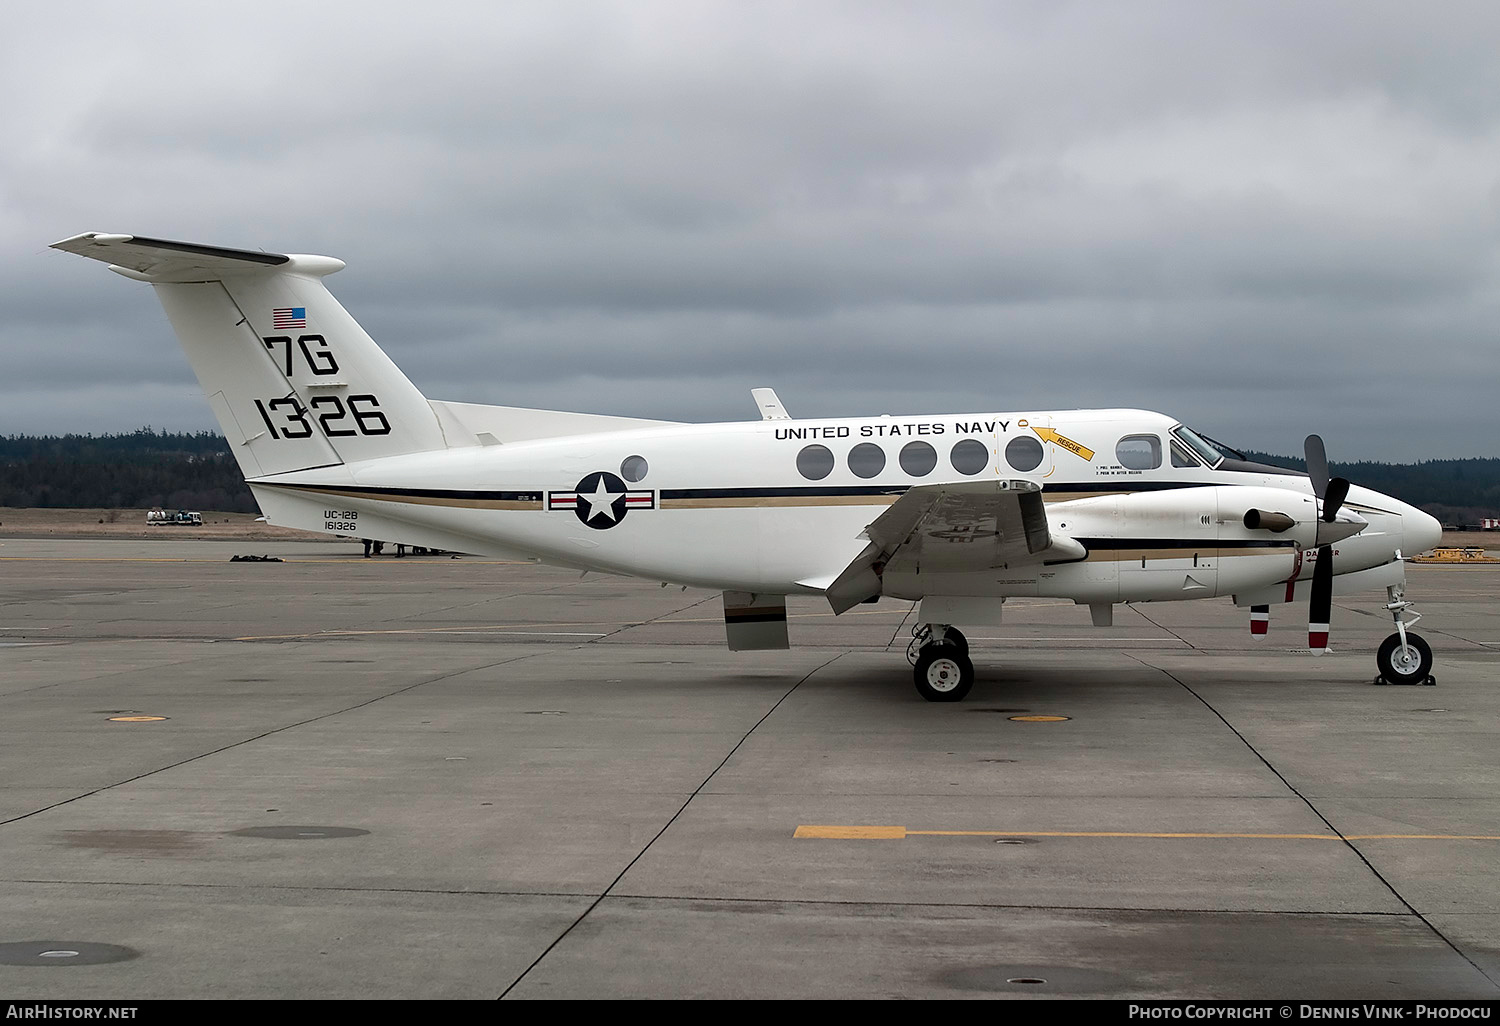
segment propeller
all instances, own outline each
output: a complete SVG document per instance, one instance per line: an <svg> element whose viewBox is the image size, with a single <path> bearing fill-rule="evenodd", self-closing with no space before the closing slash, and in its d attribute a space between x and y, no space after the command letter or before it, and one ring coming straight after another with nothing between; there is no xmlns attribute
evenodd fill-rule
<svg viewBox="0 0 1500 1026"><path fill-rule="evenodd" d="M1319 435L1313 434L1305 439L1305 455L1308 474L1320 505L1319 522L1315 540L1318 547L1309 603L1309 648L1315 654L1324 654L1328 644L1333 578L1333 555L1332 542L1348 536L1349 532L1336 529L1325 529L1324 525L1332 525L1349 492L1350 484L1345 478L1330 478L1324 443Z"/></svg>

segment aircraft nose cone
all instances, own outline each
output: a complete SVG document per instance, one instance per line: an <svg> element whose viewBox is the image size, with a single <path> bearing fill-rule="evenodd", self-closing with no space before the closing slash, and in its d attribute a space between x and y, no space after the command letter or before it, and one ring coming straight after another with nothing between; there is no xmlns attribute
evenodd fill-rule
<svg viewBox="0 0 1500 1026"><path fill-rule="evenodd" d="M1438 520L1421 510L1411 509L1402 515L1402 532L1403 536L1402 555L1407 556L1418 555L1435 547L1441 542L1442 528Z"/></svg>

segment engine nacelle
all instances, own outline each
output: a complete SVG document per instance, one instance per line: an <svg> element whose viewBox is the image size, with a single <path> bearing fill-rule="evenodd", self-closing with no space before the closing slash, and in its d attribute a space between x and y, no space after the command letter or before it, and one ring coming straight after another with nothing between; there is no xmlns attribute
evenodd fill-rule
<svg viewBox="0 0 1500 1026"><path fill-rule="evenodd" d="M1075 577L1086 577L1097 600L1168 600L1230 594L1283 581L1297 573L1301 550L1319 542L1318 503L1313 496L1288 489L1225 485L1154 490L1096 496L1052 504L1047 508L1050 529L1080 541L1089 555L1076 572L1058 573L1057 591L1079 587ZM1357 532L1363 523L1357 515L1340 510L1339 523L1321 526ZM1052 589L1043 581L1039 592L1046 595Z"/></svg>

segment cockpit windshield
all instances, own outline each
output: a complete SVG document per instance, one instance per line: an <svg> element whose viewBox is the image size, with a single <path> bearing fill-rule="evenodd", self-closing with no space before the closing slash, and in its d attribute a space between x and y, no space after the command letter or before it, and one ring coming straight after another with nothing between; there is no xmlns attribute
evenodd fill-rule
<svg viewBox="0 0 1500 1026"><path fill-rule="evenodd" d="M1181 441L1193 449L1209 467L1214 467L1231 454L1240 455L1226 446L1218 445L1184 425L1178 425L1173 432Z"/></svg>

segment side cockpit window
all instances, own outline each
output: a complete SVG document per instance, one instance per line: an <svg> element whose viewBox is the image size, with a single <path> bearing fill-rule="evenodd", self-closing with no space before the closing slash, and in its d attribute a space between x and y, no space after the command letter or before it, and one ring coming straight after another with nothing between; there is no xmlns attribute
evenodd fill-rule
<svg viewBox="0 0 1500 1026"><path fill-rule="evenodd" d="M1191 449L1210 467L1216 467L1225 457L1225 453L1196 432L1184 425L1179 425L1173 430L1173 434Z"/></svg>
<svg viewBox="0 0 1500 1026"><path fill-rule="evenodd" d="M1170 443L1170 449L1171 467L1176 468L1194 468L1199 466L1198 462L1193 458L1189 450L1181 443L1174 438Z"/></svg>
<svg viewBox="0 0 1500 1026"><path fill-rule="evenodd" d="M1162 448L1160 439L1157 435L1137 434L1122 437L1116 445L1116 458L1120 465L1130 470L1149 470L1159 468L1162 464Z"/></svg>

